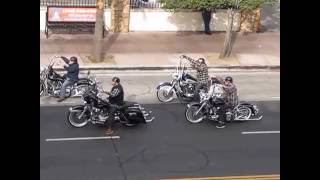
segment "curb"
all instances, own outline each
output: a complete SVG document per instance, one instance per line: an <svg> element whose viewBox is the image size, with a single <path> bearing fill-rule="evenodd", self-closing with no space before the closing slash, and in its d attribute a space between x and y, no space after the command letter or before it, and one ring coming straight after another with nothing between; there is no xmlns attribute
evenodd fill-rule
<svg viewBox="0 0 320 180"><path fill-rule="evenodd" d="M80 67L80 70L117 70L121 71L132 70L139 70L143 71L144 70L173 70L177 68L174 66L162 66L154 67L136 66L120 66L118 67L112 66L108 67ZM209 70L218 69L225 69L230 70L234 69L249 70L257 69L258 70L280 70L280 65L262 66L257 65L247 66L236 65L234 66L209 66L208 68ZM64 69L59 67L54 69L58 70L56 71L64 70Z"/></svg>

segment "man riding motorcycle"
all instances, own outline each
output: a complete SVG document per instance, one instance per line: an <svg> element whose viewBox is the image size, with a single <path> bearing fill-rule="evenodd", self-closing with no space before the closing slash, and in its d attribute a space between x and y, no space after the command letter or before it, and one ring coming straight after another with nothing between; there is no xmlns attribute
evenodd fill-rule
<svg viewBox="0 0 320 180"><path fill-rule="evenodd" d="M65 96L66 92L66 87L73 84L78 81L79 69L79 65L77 61L77 58L73 56L73 57L70 58L70 60L63 56L60 56L61 60L62 58L65 63L64 68L66 70L67 70L66 78L64 82L61 87L60 93L60 97L58 100L58 102L61 102L67 98Z"/></svg>
<svg viewBox="0 0 320 180"><path fill-rule="evenodd" d="M224 128L225 126L225 122L226 118L225 116L227 115L231 116L232 112L231 114L232 109L236 106L238 102L237 89L235 85L233 83L233 78L229 76L227 76L224 81L223 84L223 88L226 93L225 104L222 106L221 111L222 111L224 116L223 120L224 121L219 121L217 128Z"/></svg>
<svg viewBox="0 0 320 180"><path fill-rule="evenodd" d="M238 102L237 89L235 85L234 86L232 77L228 76L224 79L224 80L218 77L212 77L211 80L211 84L217 83L223 85L221 86L223 90L224 91L220 97L221 98L216 99L216 101L221 101L222 106L221 106L219 110L219 115L220 113L218 124L216 127L219 128L225 128L226 114L231 115L231 110L236 106ZM213 93L213 86L211 86L208 92L208 93L211 97Z"/></svg>
<svg viewBox="0 0 320 180"><path fill-rule="evenodd" d="M223 87L226 93L226 108L230 109L235 107L236 106L238 102L237 89L235 85L234 83L233 85L233 78L229 76L227 76L224 81Z"/></svg>
<svg viewBox="0 0 320 180"><path fill-rule="evenodd" d="M205 89L203 90L207 91L209 75L208 74L208 68L205 62L205 60L204 58L200 58L197 60L195 60L191 58L186 56L187 55L182 55L182 58L184 58L188 60L191 64L192 68L196 70L197 72L197 77L198 83L195 89L195 101L199 101L200 100L200 96L199 95L200 89Z"/></svg>
<svg viewBox="0 0 320 180"><path fill-rule="evenodd" d="M117 108L117 106L122 106L124 103L124 93L122 85L120 83L120 79L117 77L113 77L112 80L112 86L111 92L107 92L105 93L109 95L109 103L111 104L109 112L109 116L107 120L105 122L107 126L106 134L111 134L113 133L112 126L114 119L114 113L116 112Z"/></svg>

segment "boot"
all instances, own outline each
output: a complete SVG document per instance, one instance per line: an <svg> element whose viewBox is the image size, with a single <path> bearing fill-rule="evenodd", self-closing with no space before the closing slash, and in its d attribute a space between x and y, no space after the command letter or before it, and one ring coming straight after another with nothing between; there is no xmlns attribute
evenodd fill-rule
<svg viewBox="0 0 320 180"><path fill-rule="evenodd" d="M67 98L63 97L60 97L57 101L57 102L61 102L65 100Z"/></svg>
<svg viewBox="0 0 320 180"><path fill-rule="evenodd" d="M111 135L115 132L110 128L109 128L104 132L106 133L104 134Z"/></svg>

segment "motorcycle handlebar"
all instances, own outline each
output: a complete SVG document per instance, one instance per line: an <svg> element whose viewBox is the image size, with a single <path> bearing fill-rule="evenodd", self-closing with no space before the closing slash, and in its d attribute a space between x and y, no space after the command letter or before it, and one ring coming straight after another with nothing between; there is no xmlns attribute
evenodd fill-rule
<svg viewBox="0 0 320 180"><path fill-rule="evenodd" d="M50 58L49 65L50 66L52 66L56 63L54 62L53 61L58 58L61 58L61 56L54 55L54 56Z"/></svg>

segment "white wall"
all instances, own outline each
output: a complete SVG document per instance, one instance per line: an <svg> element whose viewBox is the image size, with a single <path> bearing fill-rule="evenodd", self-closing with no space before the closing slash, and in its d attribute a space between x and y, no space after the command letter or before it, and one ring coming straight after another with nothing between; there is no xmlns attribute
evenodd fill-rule
<svg viewBox="0 0 320 180"><path fill-rule="evenodd" d="M131 9L130 15L129 30L132 31L203 31L204 27L202 17L200 12L195 12L187 11L174 13L170 12L160 9ZM226 10L217 10L215 14L213 12L210 27L212 31L225 31L227 21ZM40 30L44 32L45 26L45 21L46 7L40 7ZM111 16L110 9L105 9L105 25L108 30L111 26ZM236 14L234 25L235 30L239 30L239 14Z"/></svg>
<svg viewBox="0 0 320 180"><path fill-rule="evenodd" d="M46 7L40 7L40 30L43 31L45 30L45 23L46 19L45 21L46 11Z"/></svg>
<svg viewBox="0 0 320 180"><path fill-rule="evenodd" d="M160 9L132 9L130 13L130 20L129 27L130 31L203 31L204 27L202 16L200 12L195 12L187 11L174 13L170 12ZM225 31L227 23L227 17L226 10L217 10L216 13L212 13L212 17L210 25L210 29L213 31ZM235 30L239 30L239 21L240 15L238 12L235 19L234 26Z"/></svg>

